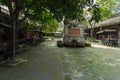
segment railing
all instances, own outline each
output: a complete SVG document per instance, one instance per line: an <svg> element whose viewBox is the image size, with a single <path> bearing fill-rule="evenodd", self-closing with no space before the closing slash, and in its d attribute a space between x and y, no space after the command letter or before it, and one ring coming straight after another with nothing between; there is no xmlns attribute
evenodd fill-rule
<svg viewBox="0 0 120 80"><path fill-rule="evenodd" d="M118 46L118 39L114 40L104 40L102 41L104 45L111 46Z"/></svg>

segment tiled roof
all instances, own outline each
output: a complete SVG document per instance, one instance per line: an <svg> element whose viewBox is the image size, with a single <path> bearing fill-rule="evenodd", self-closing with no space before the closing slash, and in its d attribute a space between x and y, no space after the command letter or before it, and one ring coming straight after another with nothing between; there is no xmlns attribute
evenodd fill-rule
<svg viewBox="0 0 120 80"><path fill-rule="evenodd" d="M116 17L108 19L98 23L96 26L97 27L101 27L113 25L118 24L120 24L120 16L118 17Z"/></svg>

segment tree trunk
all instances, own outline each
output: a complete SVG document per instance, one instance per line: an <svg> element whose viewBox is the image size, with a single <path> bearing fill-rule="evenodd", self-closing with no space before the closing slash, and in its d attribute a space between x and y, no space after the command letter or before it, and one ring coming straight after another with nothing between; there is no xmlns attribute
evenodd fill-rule
<svg viewBox="0 0 120 80"><path fill-rule="evenodd" d="M93 32L94 32L93 28L91 28L90 35L91 38L93 38Z"/></svg>
<svg viewBox="0 0 120 80"><path fill-rule="evenodd" d="M91 27L90 33L90 37L93 38L94 37L94 33L95 23L90 25Z"/></svg>

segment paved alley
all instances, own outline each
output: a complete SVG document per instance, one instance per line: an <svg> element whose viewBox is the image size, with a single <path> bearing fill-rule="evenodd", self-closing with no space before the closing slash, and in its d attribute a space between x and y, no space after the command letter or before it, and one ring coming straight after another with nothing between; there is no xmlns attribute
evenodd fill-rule
<svg viewBox="0 0 120 80"><path fill-rule="evenodd" d="M1 65L0 68L0 79L3 80L44 80L120 80L120 49L118 48L108 48L99 46L95 46L95 43L93 47L79 48L65 48L67 47L58 48L55 41L47 41L45 42L40 44L40 45L33 47L29 48L27 51L17 54L17 57L23 58L29 61L14 67L8 67L4 65Z"/></svg>

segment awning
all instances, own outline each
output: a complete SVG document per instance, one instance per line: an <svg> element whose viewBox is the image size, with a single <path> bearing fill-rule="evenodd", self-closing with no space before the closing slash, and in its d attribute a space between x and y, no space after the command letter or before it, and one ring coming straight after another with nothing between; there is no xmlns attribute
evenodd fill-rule
<svg viewBox="0 0 120 80"><path fill-rule="evenodd" d="M106 29L101 31L95 32L98 34L106 33L110 33L117 32L117 30L113 29Z"/></svg>
<svg viewBox="0 0 120 80"><path fill-rule="evenodd" d="M0 22L0 26L1 25L4 27L13 28L13 27L4 23Z"/></svg>
<svg viewBox="0 0 120 80"><path fill-rule="evenodd" d="M31 29L27 31L36 32L42 32L36 29L31 30L33 29Z"/></svg>

